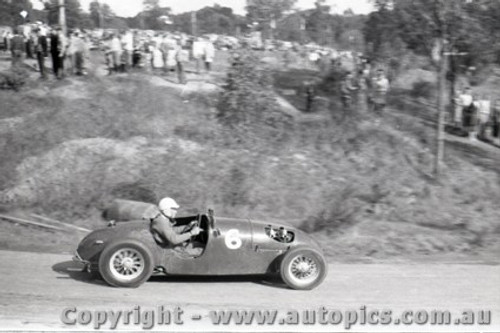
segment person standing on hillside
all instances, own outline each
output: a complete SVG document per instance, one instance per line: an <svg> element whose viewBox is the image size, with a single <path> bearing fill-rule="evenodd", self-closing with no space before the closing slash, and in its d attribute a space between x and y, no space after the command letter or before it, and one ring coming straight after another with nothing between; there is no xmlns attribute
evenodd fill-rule
<svg viewBox="0 0 500 333"><path fill-rule="evenodd" d="M169 63L169 57L172 58L172 51L174 51L174 44L169 35L165 34L161 40L161 41L159 45L159 49L162 53L163 71L166 75L170 72L170 68L173 67L171 61Z"/></svg>
<svg viewBox="0 0 500 333"><path fill-rule="evenodd" d="M345 76L341 83L340 87L341 99L344 110L351 110L352 106L353 99L353 95L357 88L354 84L354 78L351 72L348 72Z"/></svg>
<svg viewBox="0 0 500 333"><path fill-rule="evenodd" d="M47 41L46 36L43 35L41 29L37 28L39 29L35 29L36 35L35 39L34 40L34 49L38 64L38 66L40 73L42 79L46 79L47 75L46 73L45 60L45 55L47 51Z"/></svg>
<svg viewBox="0 0 500 333"><path fill-rule="evenodd" d="M182 46L182 42L181 39L178 39L174 50L175 54L176 68L177 72L178 80L180 84L186 84L186 78L184 70L184 65L188 60L189 57L186 50L183 50Z"/></svg>
<svg viewBox="0 0 500 333"><path fill-rule="evenodd" d="M459 95L457 99L457 105L455 117L455 123L460 127L465 126L465 117L468 121L468 110L473 107L473 98L471 90L468 86Z"/></svg>
<svg viewBox="0 0 500 333"><path fill-rule="evenodd" d="M491 108L491 103L488 95L482 95L480 99L477 104L478 116L478 133L480 137L486 137L486 130L488 126L490 120Z"/></svg>
<svg viewBox="0 0 500 333"><path fill-rule="evenodd" d="M314 85L314 83L310 81L305 81L307 82L304 82L306 98L306 112L308 113L313 111L313 105L316 93Z"/></svg>
<svg viewBox="0 0 500 333"><path fill-rule="evenodd" d="M500 99L496 99L492 109L492 133L494 138L496 138L498 143L500 143Z"/></svg>
<svg viewBox="0 0 500 333"><path fill-rule="evenodd" d="M451 115L453 126L461 129L462 125L462 116L463 118L462 111L462 107L460 104L460 97L462 93L462 91L461 90L457 90L454 97L452 98L453 112L452 117Z"/></svg>
<svg viewBox="0 0 500 333"><path fill-rule="evenodd" d="M121 38L123 53L122 59L124 60L123 63L124 71L128 71L131 68L132 64L132 59L134 48L134 37L131 31L129 30L125 30L122 34L122 38Z"/></svg>
<svg viewBox="0 0 500 333"><path fill-rule="evenodd" d="M8 30L4 32L3 36L4 46L4 50L5 52L9 52L11 49L10 45L13 35L11 31Z"/></svg>
<svg viewBox="0 0 500 333"><path fill-rule="evenodd" d="M204 47L204 52L203 59L204 57L205 68L206 72L210 72L212 68L211 67L212 62L214 61L215 53L215 48L209 37L207 37L206 40Z"/></svg>
<svg viewBox="0 0 500 333"><path fill-rule="evenodd" d="M66 74L71 75L75 74L75 42L78 37L79 33L79 29L74 29L76 30L70 31L70 32L67 39L67 45L65 57L65 66Z"/></svg>
<svg viewBox="0 0 500 333"><path fill-rule="evenodd" d="M61 79L64 75L64 61L67 45L67 40L62 31L61 27L55 27L52 31L50 42L50 46L53 68L53 72L56 78Z"/></svg>
<svg viewBox="0 0 500 333"><path fill-rule="evenodd" d="M112 49L111 43L112 37L110 34L106 34L103 36L102 49L102 50L104 54L105 62L107 66L108 71L108 75L110 75L113 73L114 67Z"/></svg>
<svg viewBox="0 0 500 333"><path fill-rule="evenodd" d="M119 72L121 69L121 65L122 47L121 42L119 36L115 33L114 32L111 36L110 45L110 50L112 57L112 63L114 72Z"/></svg>
<svg viewBox="0 0 500 333"><path fill-rule="evenodd" d="M364 112L368 110L370 102L369 89L370 91L370 66L369 62L365 60L362 65L358 73L358 86L359 88L357 104L359 109Z"/></svg>
<svg viewBox="0 0 500 333"><path fill-rule="evenodd" d="M384 73L384 69L378 69L375 77L372 82L372 100L374 111L380 114L384 109L387 103L387 95L389 88L389 82L387 78Z"/></svg>
<svg viewBox="0 0 500 333"><path fill-rule="evenodd" d="M89 51L88 44L83 33L75 32L73 39L74 61L74 74L79 75L86 75L85 68L85 62L89 57Z"/></svg>
<svg viewBox="0 0 500 333"><path fill-rule="evenodd" d="M192 57L195 61L196 70L196 74L200 74L200 65L201 61L204 56L204 42L199 38L197 37L193 39L191 51L192 53Z"/></svg>
<svg viewBox="0 0 500 333"><path fill-rule="evenodd" d="M10 41L10 49L12 57L12 67L15 67L23 64L25 48L25 44L24 39L19 33L19 29L14 29L13 32L13 36Z"/></svg>

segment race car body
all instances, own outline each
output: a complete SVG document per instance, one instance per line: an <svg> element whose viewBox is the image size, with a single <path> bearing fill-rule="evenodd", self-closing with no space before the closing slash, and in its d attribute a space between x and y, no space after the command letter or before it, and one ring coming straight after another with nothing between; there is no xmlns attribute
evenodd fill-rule
<svg viewBox="0 0 500 333"><path fill-rule="evenodd" d="M195 220L203 232L184 244L176 247L160 242L155 237L148 221L141 220L119 223L111 223L108 227L91 232L79 244L75 258L86 265L88 271L99 272L106 282L113 286L128 287L137 287L148 279L154 272L170 275L241 275L274 274L279 272L286 284L295 289L312 289L321 283L325 276L327 267L321 250L315 241L307 234L297 229L280 225L246 219L226 218L221 217L216 220L212 214L201 214L176 219L177 224L186 225ZM201 250L195 255L186 254L183 248L195 244Z"/></svg>

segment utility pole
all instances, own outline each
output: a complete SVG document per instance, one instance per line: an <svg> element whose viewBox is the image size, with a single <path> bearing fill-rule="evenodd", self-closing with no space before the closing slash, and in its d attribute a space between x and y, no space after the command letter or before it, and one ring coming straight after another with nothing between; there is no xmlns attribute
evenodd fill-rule
<svg viewBox="0 0 500 333"><path fill-rule="evenodd" d="M197 18L196 11L192 11L191 14L191 32L192 36L197 37Z"/></svg>
<svg viewBox="0 0 500 333"><path fill-rule="evenodd" d="M445 134L444 130L445 120L445 104L446 76L448 65L448 52L446 52L446 42L443 37L441 41L443 49L439 62L438 83L438 111L437 134L437 146L434 170L436 177L439 176L441 170L441 166L444 156L444 144Z"/></svg>
<svg viewBox="0 0 500 333"><path fill-rule="evenodd" d="M441 35L439 39L439 42L441 46L440 55L438 51L437 57L439 55L438 68L438 114L437 131L436 154L434 169L434 173L436 177L439 177L444 157L445 135L444 129L445 127L445 118L446 112L445 108L446 104L445 95L447 79L446 78L449 65L450 56L463 56L469 54L466 52L458 52L454 50L452 44L449 40L448 29L448 23L446 20L446 14L448 10L458 10L460 14L462 12L460 3L454 3L443 0L438 0L439 8L437 13L436 13L440 20L440 27ZM451 6L459 6L457 7L448 7Z"/></svg>
<svg viewBox="0 0 500 333"><path fill-rule="evenodd" d="M99 28L102 29L104 28L103 21L103 16L101 4L99 0L97 0L98 8L98 20Z"/></svg>
<svg viewBox="0 0 500 333"><path fill-rule="evenodd" d="M65 3L65 0L59 0L59 25L60 25L64 35L68 34L67 33L66 20Z"/></svg>

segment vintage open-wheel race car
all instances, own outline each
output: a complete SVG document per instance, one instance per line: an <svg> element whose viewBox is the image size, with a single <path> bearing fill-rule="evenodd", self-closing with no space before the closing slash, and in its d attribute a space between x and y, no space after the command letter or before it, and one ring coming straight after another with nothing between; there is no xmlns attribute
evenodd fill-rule
<svg viewBox="0 0 500 333"><path fill-rule="evenodd" d="M153 274L211 276L236 275L280 275L282 279L290 288L306 290L315 288L323 281L327 273L327 266L321 248L309 235L302 231L292 227L247 219L236 218L214 217L213 212L177 218L175 224L188 227L198 226L202 229L201 233L180 246L173 247L160 241L151 228L149 221L143 219L125 222L111 223L106 227L90 233L79 243L74 259L84 264L87 271L91 273L99 273L108 284L118 287L137 287L149 279ZM182 250L189 247L199 249L193 254Z"/></svg>

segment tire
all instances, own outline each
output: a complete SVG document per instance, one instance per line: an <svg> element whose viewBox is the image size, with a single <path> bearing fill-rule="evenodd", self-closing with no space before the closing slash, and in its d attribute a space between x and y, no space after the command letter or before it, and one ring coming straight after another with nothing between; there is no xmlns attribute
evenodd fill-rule
<svg viewBox="0 0 500 333"><path fill-rule="evenodd" d="M91 271L89 274L89 279L92 280L102 280L102 278L101 274L97 271Z"/></svg>
<svg viewBox="0 0 500 333"><path fill-rule="evenodd" d="M285 254L280 265L280 274L282 279L290 288L298 290L310 290L320 285L326 276L327 268L323 255L319 252L315 250L306 248L297 248Z"/></svg>
<svg viewBox="0 0 500 333"><path fill-rule="evenodd" d="M149 279L153 272L154 267L153 262L153 256L149 248L140 242L135 240L124 240L112 243L105 248L102 253L99 260L99 272L104 280L112 286L121 287L136 288Z"/></svg>

